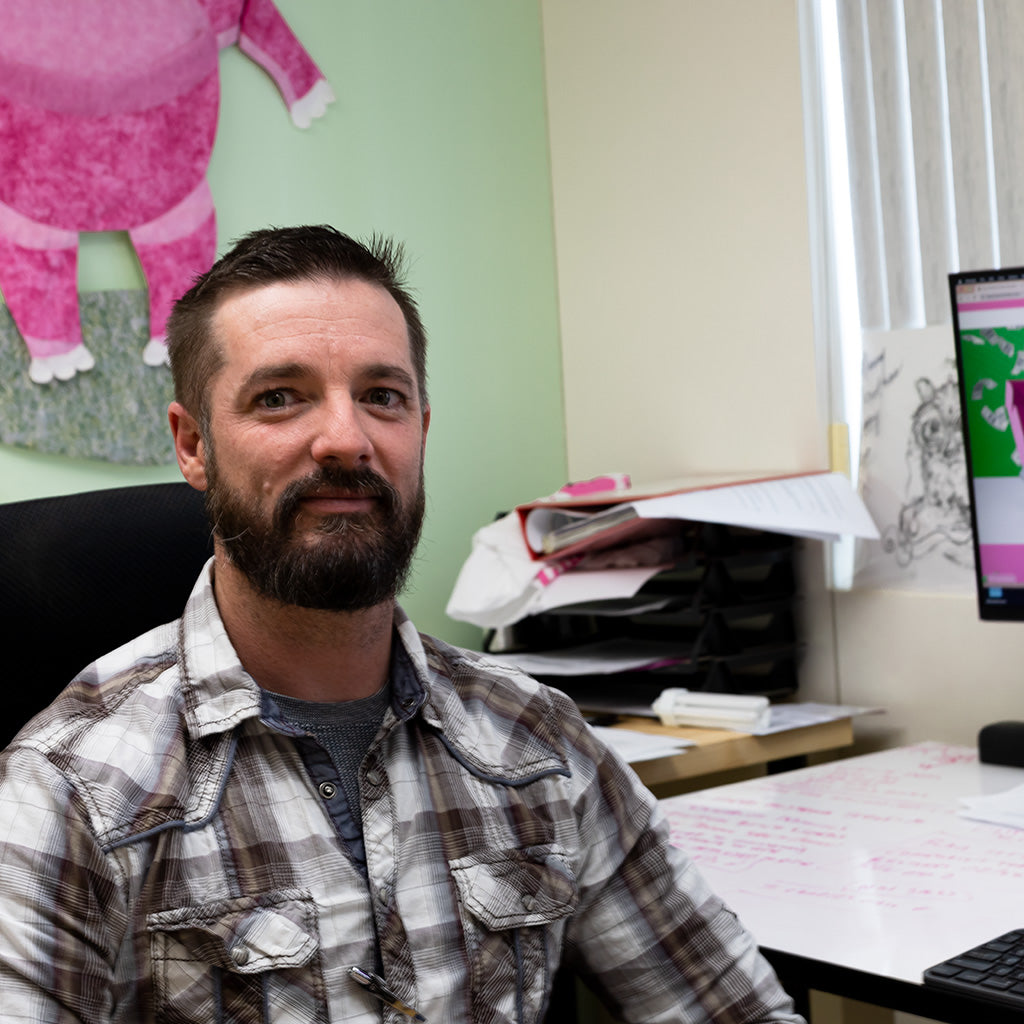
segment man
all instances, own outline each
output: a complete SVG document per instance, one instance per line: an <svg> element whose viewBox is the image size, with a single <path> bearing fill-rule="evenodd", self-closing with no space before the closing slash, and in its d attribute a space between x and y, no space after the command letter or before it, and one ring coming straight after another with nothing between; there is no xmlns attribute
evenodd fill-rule
<svg viewBox="0 0 1024 1024"><path fill-rule="evenodd" d="M595 739L567 697L474 655L418 634L394 602L414 552L423 513L422 457L428 426L423 327L399 275L397 250L384 243L361 245L327 227L259 231L245 238L179 301L168 328L176 397L168 412L178 460L187 482L206 493L216 549L179 621L153 631L92 665L2 756L0 771L0 1021L338 1021L535 1022L542 1018L559 965L578 969L625 1021L798 1022L755 944L668 841L654 802L625 765Z"/></svg>

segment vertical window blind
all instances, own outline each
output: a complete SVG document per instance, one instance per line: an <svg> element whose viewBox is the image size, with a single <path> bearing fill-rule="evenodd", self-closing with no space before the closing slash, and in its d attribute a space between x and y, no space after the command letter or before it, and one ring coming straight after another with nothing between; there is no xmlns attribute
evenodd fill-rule
<svg viewBox="0 0 1024 1024"><path fill-rule="evenodd" d="M862 330L904 329L949 322L948 272L1024 263L1024 4L1019 0L834 0L841 76L859 318Z"/></svg>

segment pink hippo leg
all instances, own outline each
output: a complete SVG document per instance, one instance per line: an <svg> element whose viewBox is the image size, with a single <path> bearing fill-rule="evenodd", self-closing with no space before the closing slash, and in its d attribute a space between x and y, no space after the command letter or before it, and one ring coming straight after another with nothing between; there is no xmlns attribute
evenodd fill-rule
<svg viewBox="0 0 1024 1024"><path fill-rule="evenodd" d="M36 383L45 385L54 379L69 380L79 371L92 369L94 359L83 344L79 320L77 288L77 256L78 236L76 232L39 224L0 202L0 287L10 312L22 335L30 356L29 376Z"/></svg>
<svg viewBox="0 0 1024 1024"><path fill-rule="evenodd" d="M169 211L151 222L129 230L147 281L150 295L150 339L143 353L143 360L147 365L158 366L166 363L166 322L174 302L188 290L196 276L208 270L214 261L216 253L216 227L214 206L208 183L204 179L187 197Z"/></svg>

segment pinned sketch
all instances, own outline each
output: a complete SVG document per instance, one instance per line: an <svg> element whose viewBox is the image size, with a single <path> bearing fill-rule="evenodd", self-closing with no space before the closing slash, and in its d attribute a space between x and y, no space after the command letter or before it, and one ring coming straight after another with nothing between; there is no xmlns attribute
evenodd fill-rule
<svg viewBox="0 0 1024 1024"><path fill-rule="evenodd" d="M860 475L863 497L882 533L881 542L858 541L854 585L935 590L945 592L969 592L973 586L973 556L969 499L958 387L948 328L870 334L865 337L864 410ZM1005 431L1011 426L1001 387L992 379L978 381L972 392L988 411L982 414L993 430ZM978 337L978 344L994 344L1010 359L1016 354L1012 344L1007 354L996 339Z"/></svg>

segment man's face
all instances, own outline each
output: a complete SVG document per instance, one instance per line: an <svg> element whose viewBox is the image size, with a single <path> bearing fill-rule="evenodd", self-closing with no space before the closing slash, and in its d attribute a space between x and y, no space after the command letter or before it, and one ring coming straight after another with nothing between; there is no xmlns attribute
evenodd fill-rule
<svg viewBox="0 0 1024 1024"><path fill-rule="evenodd" d="M210 387L210 425L200 445L208 507L219 543L230 561L261 593L287 604L347 611L369 607L392 598L403 583L418 539L424 505L422 465L429 410L422 408L403 315L386 290L362 281L281 283L228 296L215 313L212 326L224 354L225 364Z"/></svg>

